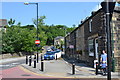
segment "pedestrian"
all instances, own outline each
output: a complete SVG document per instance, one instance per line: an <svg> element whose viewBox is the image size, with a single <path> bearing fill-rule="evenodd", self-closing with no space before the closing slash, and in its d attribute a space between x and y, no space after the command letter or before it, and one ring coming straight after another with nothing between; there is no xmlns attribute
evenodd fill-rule
<svg viewBox="0 0 120 80"><path fill-rule="evenodd" d="M101 60L101 66L102 74L105 75L106 75L107 65L107 54L105 50L102 51L100 62Z"/></svg>

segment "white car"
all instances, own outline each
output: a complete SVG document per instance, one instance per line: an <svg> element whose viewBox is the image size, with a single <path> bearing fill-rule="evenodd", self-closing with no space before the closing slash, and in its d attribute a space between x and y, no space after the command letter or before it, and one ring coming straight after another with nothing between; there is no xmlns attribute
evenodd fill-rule
<svg viewBox="0 0 120 80"><path fill-rule="evenodd" d="M63 51L57 50L53 52L55 53L55 60L57 58L61 58L62 52Z"/></svg>

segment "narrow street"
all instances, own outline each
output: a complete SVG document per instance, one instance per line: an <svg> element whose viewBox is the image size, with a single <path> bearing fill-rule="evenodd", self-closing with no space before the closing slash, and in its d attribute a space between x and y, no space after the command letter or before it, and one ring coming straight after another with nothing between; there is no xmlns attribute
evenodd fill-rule
<svg viewBox="0 0 120 80"><path fill-rule="evenodd" d="M6 0L2 0L0 3L0 8L2 15L0 19L0 76L0 80L120 80L120 0L95 0L91 1L83 0L57 0L55 1L51 0L47 0L41 1L43 0L27 1L23 0L19 1Z"/></svg>
<svg viewBox="0 0 120 80"><path fill-rule="evenodd" d="M0 78L2 78L2 80L7 79L8 80L14 78L14 79L17 78L17 79L20 78L47 78L47 76L40 75L33 73L32 72L28 70L23 68L22 66L21 68L21 65L26 63L25 58L25 57L21 58L16 58L18 59L14 58L16 59L12 58L8 61L8 59L3 59L4 61L1 60L2 63L0 65Z"/></svg>
<svg viewBox="0 0 120 80"><path fill-rule="evenodd" d="M76 78L81 79L88 79L86 80L92 79L99 80L101 78L102 78L101 80L105 80L103 79L107 77L105 76L99 75L95 75L95 69L93 68L87 67L85 64L81 63L76 63L75 73L73 76L72 71L72 66L69 62L71 61L68 61L68 62L61 58L62 59L54 60L46 60L42 61L44 62L44 71L41 71L41 62L40 60L38 64L37 62L37 67L35 68L33 68L34 64L33 61L31 66L29 66L29 65L25 63L25 58L19 60L19 57L18 60L11 62L13 61L3 63L3 70L1 66L1 70L2 69L0 72L1 74L0 76L2 79L3 80L11 79L15 80L13 79L18 79L18 80L22 78L24 80L24 79L28 79L32 80L33 78L38 79L42 79L42 78L46 79L48 78L50 79L51 78L53 79L58 78L56 79L61 78L69 79L67 78L78 79ZM117 80L118 78L118 76L117 75L113 75L112 78L113 80Z"/></svg>

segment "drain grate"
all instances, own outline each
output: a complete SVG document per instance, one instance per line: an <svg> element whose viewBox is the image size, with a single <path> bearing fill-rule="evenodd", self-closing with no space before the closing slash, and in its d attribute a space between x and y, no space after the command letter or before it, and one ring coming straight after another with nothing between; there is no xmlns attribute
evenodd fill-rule
<svg viewBox="0 0 120 80"><path fill-rule="evenodd" d="M24 76L30 76L32 75L26 74L21 75Z"/></svg>

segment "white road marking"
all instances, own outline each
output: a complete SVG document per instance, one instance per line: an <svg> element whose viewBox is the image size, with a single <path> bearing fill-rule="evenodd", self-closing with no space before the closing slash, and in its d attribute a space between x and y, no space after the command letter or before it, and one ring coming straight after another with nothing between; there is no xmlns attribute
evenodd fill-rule
<svg viewBox="0 0 120 80"><path fill-rule="evenodd" d="M0 65L0 69L2 67L10 67L15 66L20 63L10 63L12 64L8 64Z"/></svg>
<svg viewBox="0 0 120 80"><path fill-rule="evenodd" d="M12 63L12 65L16 65L20 63Z"/></svg>

